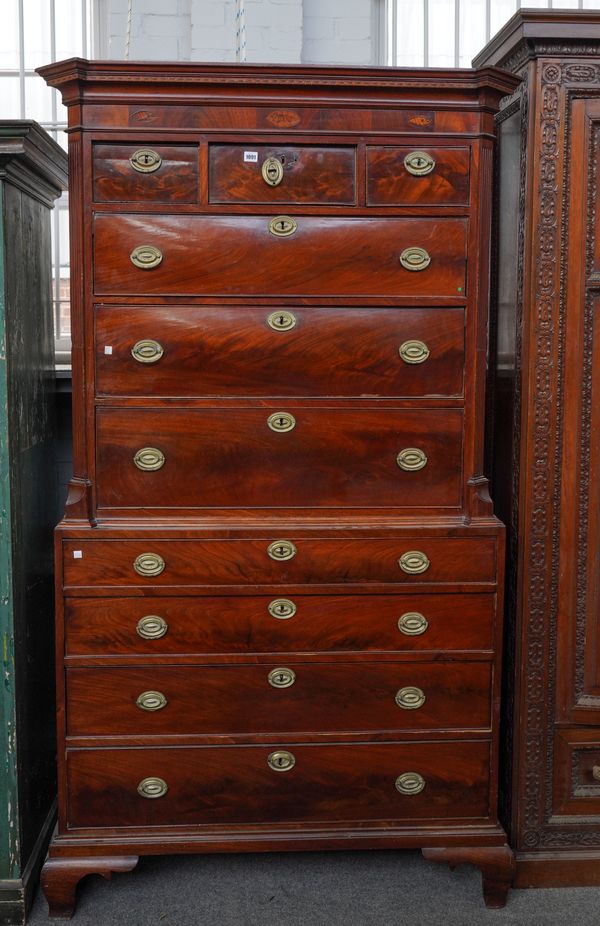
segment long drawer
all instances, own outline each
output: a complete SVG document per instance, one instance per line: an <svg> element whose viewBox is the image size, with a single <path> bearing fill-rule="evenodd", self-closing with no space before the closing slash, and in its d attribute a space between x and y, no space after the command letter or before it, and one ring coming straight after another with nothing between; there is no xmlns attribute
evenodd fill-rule
<svg viewBox="0 0 600 926"><path fill-rule="evenodd" d="M213 306L96 306L96 388L98 395L167 396L315 396L408 397L463 396L464 341L464 309L410 308L292 307L288 308Z"/></svg>
<svg viewBox="0 0 600 926"><path fill-rule="evenodd" d="M280 596L252 596L148 599L144 598L66 599L66 652L67 656L110 655L168 656L177 654L305 652L352 651L438 651L487 650L491 648L495 595L422 594L346 596L303 595L290 597Z"/></svg>
<svg viewBox="0 0 600 926"><path fill-rule="evenodd" d="M491 666L486 662L446 663L380 661L359 663L276 663L271 666L156 666L67 669L67 734L73 736L195 734L224 734L379 731L489 728Z"/></svg>
<svg viewBox="0 0 600 926"><path fill-rule="evenodd" d="M94 219L94 285L96 294L272 296L276 295L403 296L464 296L466 287L466 219L366 218L295 216L296 232L280 238L269 230L275 216L244 216L99 214Z"/></svg>
<svg viewBox="0 0 600 926"><path fill-rule="evenodd" d="M182 826L300 822L486 818L489 813L489 743L482 741L453 742L298 745L270 748L265 746L67 750L69 828ZM145 797L146 792L160 796Z"/></svg>
<svg viewBox="0 0 600 926"><path fill-rule="evenodd" d="M138 586L158 588L180 586L192 587L304 584L375 584L380 583L417 584L494 582L496 574L496 543L493 537L461 538L436 538L408 537L400 539L300 539L280 536L272 539L212 540L167 540L163 539L111 540L68 540L63 543L63 581L66 588L89 587L124 588Z"/></svg>
<svg viewBox="0 0 600 926"><path fill-rule="evenodd" d="M99 508L239 508L459 507L462 495L462 447L463 413L460 409L326 408L248 408L226 409L215 407L198 409L97 408L97 499Z"/></svg>

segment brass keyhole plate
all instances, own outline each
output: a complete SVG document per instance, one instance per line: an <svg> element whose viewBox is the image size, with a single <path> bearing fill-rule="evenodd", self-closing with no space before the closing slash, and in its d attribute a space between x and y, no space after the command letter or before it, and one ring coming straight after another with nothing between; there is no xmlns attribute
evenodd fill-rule
<svg viewBox="0 0 600 926"><path fill-rule="evenodd" d="M279 215L270 220L268 227L270 232L277 237L288 237L294 234L297 229L297 222L291 217L289 216Z"/></svg>
<svg viewBox="0 0 600 926"><path fill-rule="evenodd" d="M296 323L296 316L291 312L282 310L280 311L271 313L267 318L267 323L273 330L280 331L287 331L295 327Z"/></svg>
<svg viewBox="0 0 600 926"><path fill-rule="evenodd" d="M281 598L273 600L269 603L268 608L269 614L275 618L284 620L293 617L296 613L297 608L294 602L288 599Z"/></svg>
<svg viewBox="0 0 600 926"><path fill-rule="evenodd" d="M137 172L150 173L159 169L162 163L162 158L154 149L144 148L136 151L130 158L130 162L132 166Z"/></svg>
<svg viewBox="0 0 600 926"><path fill-rule="evenodd" d="M267 550L269 557L275 560L282 561L286 561L292 559L296 554L297 550L295 546L291 541L285 540L276 540L269 545Z"/></svg>
<svg viewBox="0 0 600 926"><path fill-rule="evenodd" d="M415 176L424 176L432 172L435 167L435 161L427 152L421 151L413 151L404 158L404 166L409 173Z"/></svg>
<svg viewBox="0 0 600 926"><path fill-rule="evenodd" d="M282 668L284 667L271 670L268 675L268 681L271 686L275 688L286 688L290 687L295 683L296 675L294 671L288 668Z"/></svg>
<svg viewBox="0 0 600 926"><path fill-rule="evenodd" d="M278 158L273 157L269 157L263 162L261 171L263 179L269 186L276 187L281 183L284 175L283 164Z"/></svg>
<svg viewBox="0 0 600 926"><path fill-rule="evenodd" d="M296 420L291 413L283 412L278 412L270 415L267 420L268 427L273 431L282 433L292 431L296 424Z"/></svg>
<svg viewBox="0 0 600 926"><path fill-rule="evenodd" d="M277 750L269 754L267 761L270 768L275 771L281 772L290 771L295 766L296 762L295 756L287 750Z"/></svg>

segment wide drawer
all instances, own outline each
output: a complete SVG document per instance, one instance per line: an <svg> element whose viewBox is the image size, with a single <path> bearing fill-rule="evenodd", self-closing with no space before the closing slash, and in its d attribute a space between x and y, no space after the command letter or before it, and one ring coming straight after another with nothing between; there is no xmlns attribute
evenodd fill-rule
<svg viewBox="0 0 600 926"><path fill-rule="evenodd" d="M213 203L262 203L355 204L355 147L242 145L209 145L209 201Z"/></svg>
<svg viewBox="0 0 600 926"><path fill-rule="evenodd" d="M496 542L492 537L434 539L418 537L397 539L297 539L292 535L287 538L228 540L176 540L154 539L122 540L64 540L63 578L65 587L97 586L123 588L135 586L149 587L247 585L317 584L428 583L494 582L496 575Z"/></svg>
<svg viewBox="0 0 600 926"><path fill-rule="evenodd" d="M95 290L98 294L271 296L275 295L406 296L464 296L466 283L466 219L363 218L296 216L297 230L287 237L279 237L269 231L273 216L141 215L97 215L94 222ZM413 259L422 261L422 270L406 269L400 262L401 256L413 266ZM141 268L132 262L132 256L145 265Z"/></svg>
<svg viewBox="0 0 600 926"><path fill-rule="evenodd" d="M93 194L95 202L115 202L194 203L198 202L198 145L148 145L137 143L124 145L99 143L93 146Z"/></svg>
<svg viewBox="0 0 600 926"><path fill-rule="evenodd" d="M373 651L437 651L485 650L491 648L495 595L405 595L327 596L297 595L291 597L279 596L252 596L148 599L144 598L68 599L65 604L66 652L68 656L136 655L157 657L184 654L243 654L282 652Z"/></svg>
<svg viewBox="0 0 600 926"><path fill-rule="evenodd" d="M70 828L180 826L328 821L363 820L463 819L483 818L489 815L489 743L483 741L451 742L308 745L272 747L256 746L67 750L68 818ZM287 771L276 770L278 761L292 765ZM142 795L147 791L162 795L151 799Z"/></svg>
<svg viewBox="0 0 600 926"><path fill-rule="evenodd" d="M255 666L240 665L77 668L67 669L67 734L72 736L119 735L302 733L306 731L339 732L489 728L490 722L490 694L491 666L487 663L372 662L368 663L300 663L291 661Z"/></svg>
<svg viewBox="0 0 600 926"><path fill-rule="evenodd" d="M458 507L461 501L463 412L458 409L327 408L296 408L292 411L260 408L144 409L97 408L97 508L283 508Z"/></svg>
<svg viewBox="0 0 600 926"><path fill-rule="evenodd" d="M464 309L295 307L278 310L269 307L197 306L100 306L96 306L96 387L98 395L207 396L307 396L414 397L461 396L463 392L464 342Z"/></svg>
<svg viewBox="0 0 600 926"><path fill-rule="evenodd" d="M428 147L418 148L402 146L367 147L367 202L372 205L466 205L469 201L469 172L470 152L468 147Z"/></svg>

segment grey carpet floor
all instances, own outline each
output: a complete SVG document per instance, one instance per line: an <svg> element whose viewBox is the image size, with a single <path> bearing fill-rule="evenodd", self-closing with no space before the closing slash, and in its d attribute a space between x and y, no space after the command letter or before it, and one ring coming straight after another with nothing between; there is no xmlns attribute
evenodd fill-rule
<svg viewBox="0 0 600 926"><path fill-rule="evenodd" d="M142 859L135 872L116 876L109 883L96 876L85 879L79 887L79 902L73 926L211 926L401 926L480 926L512 924L542 926L600 926L600 888L510 891L507 907L502 911L487 910L482 903L479 871L464 865L452 872L445 866L424 861L419 852L405 852L367 852L154 857ZM38 894L30 920L31 926L48 924L47 909L42 897Z"/></svg>

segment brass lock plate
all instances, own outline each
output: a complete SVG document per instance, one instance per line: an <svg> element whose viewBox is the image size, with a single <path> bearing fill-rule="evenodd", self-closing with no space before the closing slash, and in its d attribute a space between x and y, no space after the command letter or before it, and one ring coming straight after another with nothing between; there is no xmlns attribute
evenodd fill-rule
<svg viewBox="0 0 600 926"><path fill-rule="evenodd" d="M278 412L270 415L267 420L268 427L274 432L283 433L293 430L296 424L296 420L291 413L283 412Z"/></svg>
<svg viewBox="0 0 600 926"><path fill-rule="evenodd" d="M427 152L421 151L412 151L404 159L404 165L406 170L411 174L415 176L423 176L427 175L433 171L435 167L435 160Z"/></svg>
<svg viewBox="0 0 600 926"><path fill-rule="evenodd" d="M156 171L161 167L162 159L158 152L150 148L142 148L134 152L130 158L131 165L137 172L150 173Z"/></svg>
<svg viewBox="0 0 600 926"><path fill-rule="evenodd" d="M267 323L274 331L287 331L295 327L296 323L296 318L294 314L286 310L282 310L271 313L267 318Z"/></svg>
<svg viewBox="0 0 600 926"><path fill-rule="evenodd" d="M275 771L280 772L290 771L295 766L296 762L295 756L289 750L277 750L269 754L267 761L270 768Z"/></svg>
<svg viewBox="0 0 600 926"><path fill-rule="evenodd" d="M296 677L295 672L291 669L283 667L272 669L268 674L268 682L272 687L281 689L290 687L295 683Z"/></svg>
<svg viewBox="0 0 600 926"><path fill-rule="evenodd" d="M270 233L278 237L288 237L292 235L296 232L298 226L296 220L289 216L279 215L271 219L268 226Z"/></svg>
<svg viewBox="0 0 600 926"><path fill-rule="evenodd" d="M288 619L292 617L296 614L297 608L294 602L285 598L279 598L270 602L268 606L268 612L274 617L278 619Z"/></svg>
<svg viewBox="0 0 600 926"><path fill-rule="evenodd" d="M296 554L297 550L295 546L291 541L285 540L276 540L269 545L267 551L270 558L279 561L286 561L292 559Z"/></svg>
<svg viewBox="0 0 600 926"><path fill-rule="evenodd" d="M262 165L261 171L263 179L269 186L274 187L278 186L282 181L284 174L283 164L277 157L270 157L266 158Z"/></svg>

